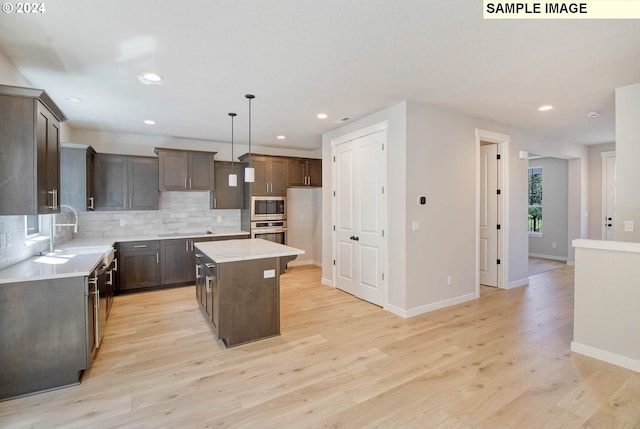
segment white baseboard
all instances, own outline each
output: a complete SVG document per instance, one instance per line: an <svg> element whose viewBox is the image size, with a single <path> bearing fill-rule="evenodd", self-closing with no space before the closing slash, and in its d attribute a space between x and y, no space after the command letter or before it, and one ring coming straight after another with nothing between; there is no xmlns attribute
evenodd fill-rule
<svg viewBox="0 0 640 429"><path fill-rule="evenodd" d="M325 285L333 287L333 281L329 279L323 277L322 279L321 277L321 283Z"/></svg>
<svg viewBox="0 0 640 429"><path fill-rule="evenodd" d="M296 260L289 262L287 265L291 267L301 266L306 265L313 265L321 267L321 262L317 261L309 260L304 260L298 261L300 260Z"/></svg>
<svg viewBox="0 0 640 429"><path fill-rule="evenodd" d="M640 360L638 360L597 348L572 341L571 344L571 351L622 367L638 372L640 372Z"/></svg>
<svg viewBox="0 0 640 429"><path fill-rule="evenodd" d="M569 261L567 261L567 265L570 266L575 266L575 261L571 260Z"/></svg>
<svg viewBox="0 0 640 429"><path fill-rule="evenodd" d="M513 281L508 283L506 289L509 289L517 287L524 286L529 284L529 277Z"/></svg>
<svg viewBox="0 0 640 429"><path fill-rule="evenodd" d="M551 255L538 254L534 253L529 253L529 256L532 257L560 261L567 261L568 258L566 257Z"/></svg>
<svg viewBox="0 0 640 429"><path fill-rule="evenodd" d="M388 303L384 308L392 313L404 318L408 318L413 317L433 311L458 304L475 299L479 298L478 293L475 292L468 294L445 300L410 309L406 310Z"/></svg>

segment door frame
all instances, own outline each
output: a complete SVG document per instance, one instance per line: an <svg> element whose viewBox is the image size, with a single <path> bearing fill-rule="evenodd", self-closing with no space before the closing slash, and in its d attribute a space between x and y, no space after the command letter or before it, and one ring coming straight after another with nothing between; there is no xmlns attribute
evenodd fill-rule
<svg viewBox="0 0 640 429"><path fill-rule="evenodd" d="M498 232L498 258L501 262L498 266L498 272L497 287L503 289L509 289L508 275L509 271L509 235L510 231L509 218L509 162L510 136L492 131L476 128L476 249L476 295L479 296L480 292L480 171L481 167L480 160L480 151L481 141L497 144L500 157L500 161L498 164L498 186L501 191L501 197L498 206L498 221L502 228Z"/></svg>
<svg viewBox="0 0 640 429"><path fill-rule="evenodd" d="M335 199L335 193L337 181L337 172L335 166L335 153L337 146L355 139L382 131L384 134L382 163L381 180L384 191L382 195L380 211L383 232L388 231L387 218L387 194L388 184L387 182L388 160L387 154L388 150L388 121L383 121L343 135L330 140L331 152L332 159L331 165L332 187L331 194L331 219L333 230L331 236L332 260L334 261L332 269L332 287L336 288L337 283L336 276L337 275L335 262L337 257L337 244L335 227L337 217ZM389 294L388 285L389 272L388 251L388 234L384 234L382 242L382 268L384 277L381 281L381 285L383 297L382 307L388 311Z"/></svg>
<svg viewBox="0 0 640 429"><path fill-rule="evenodd" d="M602 163L601 172L601 184L602 188L601 195L601 239L606 240L607 233L605 223L606 225L607 209L607 172L608 174L607 162L608 158L616 158L616 151L608 151L604 152L601 152L601 159Z"/></svg>

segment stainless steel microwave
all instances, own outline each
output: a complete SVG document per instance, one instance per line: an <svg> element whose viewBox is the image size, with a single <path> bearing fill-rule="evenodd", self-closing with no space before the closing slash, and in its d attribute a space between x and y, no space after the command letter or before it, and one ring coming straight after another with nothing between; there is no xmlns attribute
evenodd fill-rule
<svg viewBox="0 0 640 429"><path fill-rule="evenodd" d="M253 196L251 199L251 221L270 220L282 220L286 219L287 208L286 203L286 197L258 196Z"/></svg>

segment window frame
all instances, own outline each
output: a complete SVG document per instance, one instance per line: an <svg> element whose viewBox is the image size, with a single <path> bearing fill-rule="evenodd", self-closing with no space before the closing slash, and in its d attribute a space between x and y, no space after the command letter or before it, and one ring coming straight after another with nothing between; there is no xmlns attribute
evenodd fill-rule
<svg viewBox="0 0 640 429"><path fill-rule="evenodd" d="M527 204L527 221L528 219L527 225L528 235L532 237L543 237L544 230L541 225L540 231L533 231L529 230L529 210L532 208L540 208L541 214L540 219L541 223L543 219L543 208L544 194L543 190L544 186L544 170L542 165L533 165L528 167L527 174ZM532 174L532 170L537 170L540 170L541 193L540 200L540 204L529 204L530 198L531 197L530 180Z"/></svg>
<svg viewBox="0 0 640 429"><path fill-rule="evenodd" d="M40 232L42 228L42 226L41 219L39 215L24 215L24 224L25 240L33 239L34 238L40 236ZM29 222L28 218L31 217L35 217L36 221L36 228L35 232L30 233L29 230Z"/></svg>

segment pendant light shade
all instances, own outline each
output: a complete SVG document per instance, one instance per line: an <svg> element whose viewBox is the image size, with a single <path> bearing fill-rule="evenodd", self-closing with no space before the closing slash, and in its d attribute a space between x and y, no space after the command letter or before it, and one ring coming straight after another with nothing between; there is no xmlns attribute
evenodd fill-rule
<svg viewBox="0 0 640 429"><path fill-rule="evenodd" d="M228 177L228 187L237 187L237 176L234 170L234 158L235 160L234 153L234 117L238 115L235 113L231 113L227 114L231 117L231 132L232 154L232 161L231 172Z"/></svg>
<svg viewBox="0 0 640 429"><path fill-rule="evenodd" d="M245 96L249 101L249 167L245 167L245 173L244 178L245 182L250 183L255 182L255 169L251 165L251 101L256 97L252 94L246 94Z"/></svg>

